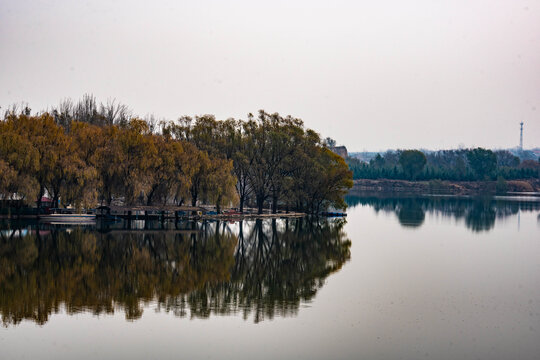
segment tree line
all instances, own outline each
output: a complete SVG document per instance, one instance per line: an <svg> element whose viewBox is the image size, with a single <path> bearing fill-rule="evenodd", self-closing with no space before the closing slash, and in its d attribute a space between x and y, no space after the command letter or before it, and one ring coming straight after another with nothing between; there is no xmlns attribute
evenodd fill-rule
<svg viewBox="0 0 540 360"><path fill-rule="evenodd" d="M302 120L261 110L256 117L249 113L247 120L228 119L221 121L210 115L191 117L183 116L176 121L156 120L153 116L145 119L133 117L125 106L113 102L97 105L94 97L87 95L77 104L65 100L58 108L33 115L28 107L7 110L0 125L0 198L31 204L48 192L54 202L88 208L100 203L109 204L115 199L122 199L125 204L214 204L218 210L225 204L238 204L241 212L248 205L256 206L259 213L270 204L274 213L280 208L317 213L328 207L342 208L346 207L343 197L352 184L352 174L344 160L330 150L315 131L305 128Z"/></svg>
<svg viewBox="0 0 540 360"><path fill-rule="evenodd" d="M435 180L466 181L539 178L540 170L540 160L528 160L520 161L519 157L515 156L506 150L494 151L482 148L445 150L430 152L423 152L419 150L406 150L388 151L383 154L378 154L368 164L354 158L348 158L347 161L355 179L382 179L380 178L407 180Z"/></svg>

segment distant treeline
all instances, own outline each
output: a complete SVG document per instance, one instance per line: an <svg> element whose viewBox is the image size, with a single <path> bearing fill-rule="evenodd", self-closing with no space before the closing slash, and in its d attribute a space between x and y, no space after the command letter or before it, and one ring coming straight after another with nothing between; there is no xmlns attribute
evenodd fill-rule
<svg viewBox="0 0 540 360"><path fill-rule="evenodd" d="M32 204L46 193L63 205L92 207L99 203L109 204L115 199L121 199L127 204L215 204L218 209L224 204L238 204L242 212L245 204L256 206L260 214L264 207L271 204L274 213L280 207L288 209L316 213L330 206L341 208L345 206L343 197L352 184L352 175L343 159L329 150L316 131L305 129L302 120L289 116L285 117L260 111L256 117L250 114L245 121L230 119L218 122L212 115L182 117L176 121L156 120L152 117L144 120L133 116L126 106L111 102L97 106L94 96L88 95L76 104L66 99L58 108L32 115L28 107L8 109L0 126L0 200Z"/></svg>
<svg viewBox="0 0 540 360"><path fill-rule="evenodd" d="M521 161L518 157L505 150L495 151L480 148L474 149L444 150L426 153L419 150L406 150L388 151L383 154L379 154L367 164L355 158L349 158L347 161L355 179L378 179L382 178L408 180L434 180L467 181L505 179L518 179L539 178L540 162L535 160L527 160Z"/></svg>

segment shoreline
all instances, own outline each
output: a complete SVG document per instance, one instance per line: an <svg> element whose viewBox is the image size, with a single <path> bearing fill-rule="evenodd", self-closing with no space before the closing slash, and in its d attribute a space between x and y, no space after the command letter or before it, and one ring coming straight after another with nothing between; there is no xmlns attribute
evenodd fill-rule
<svg viewBox="0 0 540 360"><path fill-rule="evenodd" d="M142 220L163 221L166 220L189 221L219 220L230 221L265 219L296 218L303 218L311 215L299 212L279 213L279 212L275 214L269 213L255 214L257 213L231 214L209 214L190 216L181 216L177 217L169 215L161 216L163 215L133 215L129 217L124 215L112 216L116 219L129 221ZM19 216L15 214L0 214L0 219L5 220L34 220L39 221L41 217L46 215L44 214L40 215L40 217L33 215L23 214ZM96 219L104 219L105 217L101 215L97 215Z"/></svg>
<svg viewBox="0 0 540 360"><path fill-rule="evenodd" d="M382 192L389 193L426 194L449 195L510 195L540 193L540 179L509 180L505 182L505 191L500 191L497 187L497 181L442 181L438 180L424 181L415 181L384 179L355 179L353 188L349 191L349 195L359 192Z"/></svg>

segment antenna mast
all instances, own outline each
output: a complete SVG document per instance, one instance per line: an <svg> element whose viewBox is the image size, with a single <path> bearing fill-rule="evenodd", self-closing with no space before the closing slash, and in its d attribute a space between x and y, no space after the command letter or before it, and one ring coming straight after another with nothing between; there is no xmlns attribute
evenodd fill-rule
<svg viewBox="0 0 540 360"><path fill-rule="evenodd" d="M520 151L523 151L523 123L524 125L523 121L521 122L520 123L520 143L519 147Z"/></svg>

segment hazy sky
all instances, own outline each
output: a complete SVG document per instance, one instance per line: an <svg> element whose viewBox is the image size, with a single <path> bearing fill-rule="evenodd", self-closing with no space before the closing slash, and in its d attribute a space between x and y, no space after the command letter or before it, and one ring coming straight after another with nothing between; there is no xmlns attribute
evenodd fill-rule
<svg viewBox="0 0 540 360"><path fill-rule="evenodd" d="M512 147L519 143L519 122L524 121L524 147L540 146L540 1L498 0L294 1L225 1L126 1L44 1L0 0L0 106L25 101L35 110L44 109L66 97L78 99L85 93L92 93L101 101L114 97L142 116L150 113L173 120L182 115L215 114L217 118L246 118L246 114L261 109L302 118L307 126L346 145L352 151L420 147L435 149L463 146Z"/></svg>

